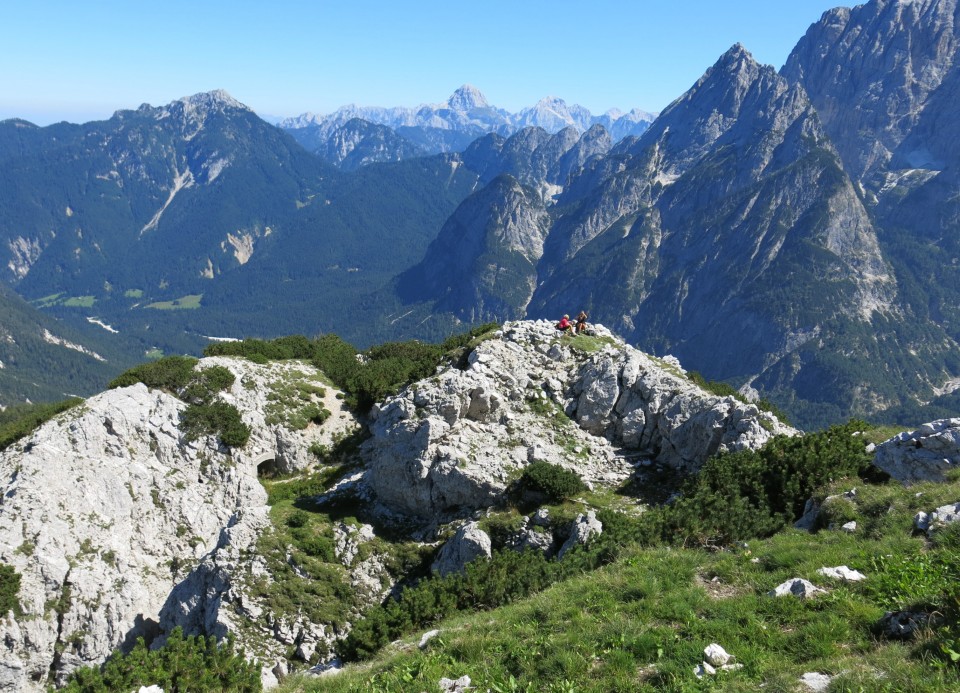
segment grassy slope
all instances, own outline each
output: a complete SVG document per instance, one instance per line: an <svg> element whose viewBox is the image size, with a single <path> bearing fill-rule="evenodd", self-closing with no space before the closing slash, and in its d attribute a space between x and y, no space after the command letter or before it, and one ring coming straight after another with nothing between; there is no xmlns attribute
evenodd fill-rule
<svg viewBox="0 0 960 693"><path fill-rule="evenodd" d="M833 494L858 486L857 501L829 504L829 516L841 522L857 519L857 533L826 530L813 534L794 530L729 551L707 552L698 549L632 548L618 561L595 572L566 581L528 599L494 611L459 616L436 625L442 632L423 652L416 647L420 632L391 646L372 662L351 666L339 676L311 680L292 678L280 691L433 691L440 679L469 675L477 691L620 691L665 690L791 691L804 690L797 681L806 671L835 675L830 691L960 691L960 670L945 657L940 643L959 648L957 633L926 631L913 643L881 639L875 627L885 611L921 604L943 608L943 588L957 579L959 542L935 546L912 532L912 514L960 499L960 481L903 488L898 483L864 487L862 482L840 481L831 488ZM719 643L745 667L701 682L692 672L710 643ZM827 595L806 601L766 596L768 591L792 577L802 577L831 590ZM819 567L846 565L868 575L867 582L844 586L816 574Z"/></svg>

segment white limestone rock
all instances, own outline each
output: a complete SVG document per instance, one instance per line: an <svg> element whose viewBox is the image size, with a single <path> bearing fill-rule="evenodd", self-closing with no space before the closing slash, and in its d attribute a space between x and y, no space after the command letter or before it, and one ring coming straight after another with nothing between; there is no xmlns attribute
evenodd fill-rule
<svg viewBox="0 0 960 693"><path fill-rule="evenodd" d="M945 473L960 463L960 418L952 418L925 423L918 430L902 432L877 446L873 464L903 484L924 481L943 481Z"/></svg>
<svg viewBox="0 0 960 693"><path fill-rule="evenodd" d="M267 522L266 493L257 478L258 465L269 463L282 470L295 470L313 461L306 448L329 434L314 424L303 431L291 431L281 423L267 423L270 383L316 375L311 365L289 362L260 365L244 359L219 357L201 360L198 369L221 364L236 374L236 383L220 397L237 406L252 432L248 445L230 450L210 436L187 442L178 428L183 402L140 384L104 392L47 422L29 436L0 453L0 557L21 575L20 604L23 615L0 620L0 642L6 643L0 663L0 690L39 691L63 682L75 667L100 664L114 649L143 635L149 641L180 624L188 632L227 633L235 618L259 616L258 605L239 589L235 576L263 572L263 564L250 551ZM348 426L357 425L341 412Z"/></svg>
<svg viewBox="0 0 960 693"><path fill-rule="evenodd" d="M646 455L667 466L695 470L719 450L756 449L777 433L796 433L768 414L738 400L706 393L668 364L654 360L620 341L600 325L595 326L596 336L609 344L591 355L569 347L549 321L515 321L481 342L469 356L467 370L448 369L415 384L372 410L371 438L362 447L368 467L363 482L386 511L419 519L425 524L445 522L497 504L502 500L510 480L531 461L543 460L575 471L589 487L618 485L633 474L633 461L624 455Z"/></svg>
<svg viewBox="0 0 960 693"><path fill-rule="evenodd" d="M866 576L857 570L853 570L844 565L836 567L823 567L818 569L817 573L823 576L847 582L857 582L865 580Z"/></svg>
<svg viewBox="0 0 960 693"><path fill-rule="evenodd" d="M787 596L792 596L800 598L812 598L827 591L814 585L805 579L797 578L793 578L777 586L775 589L768 592L768 596L778 597Z"/></svg>
<svg viewBox="0 0 960 693"><path fill-rule="evenodd" d="M569 537L560 549L557 555L557 559L562 559L566 552L576 546L586 544L591 539L602 534L602 524L596 517L596 512L592 510L587 513L578 515L573 524Z"/></svg>
<svg viewBox="0 0 960 693"><path fill-rule="evenodd" d="M955 522L960 521L960 502L941 506L929 513L921 511L914 518L914 525L917 530L926 532L930 534L937 530Z"/></svg>
<svg viewBox="0 0 960 693"><path fill-rule="evenodd" d="M490 537L480 528L476 522L470 522L460 528L450 540L444 544L430 570L442 577L452 573L462 572L467 564L479 558L489 558L492 554Z"/></svg>
<svg viewBox="0 0 960 693"><path fill-rule="evenodd" d="M715 667L721 667L725 665L735 663L735 658L724 650L724 648L718 644L712 643L704 649L704 656L706 662Z"/></svg>
<svg viewBox="0 0 960 693"><path fill-rule="evenodd" d="M828 690L833 677L827 674L813 672L809 672L802 675L799 680L805 689L813 693L824 693Z"/></svg>

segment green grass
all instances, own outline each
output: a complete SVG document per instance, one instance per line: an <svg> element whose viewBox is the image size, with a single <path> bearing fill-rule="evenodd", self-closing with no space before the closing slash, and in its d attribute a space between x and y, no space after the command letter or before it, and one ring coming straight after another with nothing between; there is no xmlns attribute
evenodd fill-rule
<svg viewBox="0 0 960 693"><path fill-rule="evenodd" d="M198 309L201 305L202 294L196 294L192 295L188 295L169 301L154 302L146 305L145 307L160 310Z"/></svg>
<svg viewBox="0 0 960 693"><path fill-rule="evenodd" d="M124 297L131 298L142 298L144 291L140 289L129 289L124 292Z"/></svg>
<svg viewBox="0 0 960 693"><path fill-rule="evenodd" d="M96 302L96 298L91 295L86 295L84 296L79 296L67 298L66 300L62 301L62 305L68 307L81 307L86 308L93 307Z"/></svg>
<svg viewBox="0 0 960 693"><path fill-rule="evenodd" d="M60 292L32 300L31 303L38 308L46 308L57 304L64 293Z"/></svg>
<svg viewBox="0 0 960 693"><path fill-rule="evenodd" d="M606 346L617 346L617 342L615 339L608 337L591 336L586 334L579 334L563 341L574 349L584 353L593 353L601 350Z"/></svg>
<svg viewBox="0 0 960 693"><path fill-rule="evenodd" d="M434 625L442 632L423 652L415 646L425 627L390 645L367 663L352 665L336 677L309 680L292 677L278 689L282 693L325 691L435 691L438 680L469 675L476 690L605 692L610 691L798 691L800 675L816 671L836 676L830 691L894 691L935 692L960 689L960 669L948 656L957 649L957 582L960 577L960 556L955 538L941 546L911 532L910 519L917 508L932 508L944 498L960 498L960 482L954 479L944 484L920 484L907 489L897 484L865 485L859 481L839 480L827 493L858 486L852 512L860 526L875 526L875 532L853 533L824 530L813 534L792 529L725 550L627 547L618 560L590 573L575 576L530 597L492 611L457 615ZM944 615L944 623L905 643L880 637L875 626L886 610L922 604ZM699 682L692 672L710 643L719 643L745 667ZM792 577L802 577L830 590L827 595L805 601L767 596L768 591ZM820 567L846 565L868 575L866 582L845 585L816 574Z"/></svg>
<svg viewBox="0 0 960 693"><path fill-rule="evenodd" d="M330 412L322 406L322 399L327 391L312 377L301 371L287 371L282 379L270 382L265 409L267 425L283 425L291 430L304 430L312 421L320 425L330 416Z"/></svg>

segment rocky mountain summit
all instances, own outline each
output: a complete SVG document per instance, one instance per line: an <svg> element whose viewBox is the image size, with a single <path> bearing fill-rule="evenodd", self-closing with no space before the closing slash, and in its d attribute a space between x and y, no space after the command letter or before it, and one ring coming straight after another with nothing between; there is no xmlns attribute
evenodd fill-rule
<svg viewBox="0 0 960 693"><path fill-rule="evenodd" d="M284 361L260 365L234 356L202 358L196 369L227 368L236 378L221 398L237 407L252 433L247 444L231 450L211 435L192 439L179 426L185 403L168 394L139 384L107 391L60 415L0 454L0 559L21 575L20 607L0 621L0 690L37 690L62 682L77 666L101 663L113 650L131 646L138 637L157 642L179 625L188 633L235 634L244 650L265 664L265 683L286 670L288 653L311 665L326 659L350 625L276 613L265 596L264 585L282 578L260 548L273 523L258 473L296 473L317 464L310 446L328 446L357 425L327 385L318 395L333 414L320 425L292 426L296 404L283 399L289 389L316 393L317 372L304 362ZM502 506L517 474L537 460L569 469L595 489L620 486L648 465L694 470L716 451L758 447L775 434L795 433L769 414L733 398L710 395L689 380L675 361L654 359L631 348L597 325L592 337L561 336L549 322L510 322L474 347L465 364L451 366L375 406L355 473L334 484L318 501L348 495L368 506L365 515L410 528L423 540L440 540L475 514ZM377 603L396 580L378 549L373 526L340 523L333 528L334 560L361 604ZM560 535L566 549L603 530L588 512ZM436 570L442 573L462 569L462 557L484 555L453 544ZM549 522L540 516L516 545L550 550L550 542L537 544ZM287 551L280 563L293 581L309 579ZM477 537L466 529L455 536Z"/></svg>
<svg viewBox="0 0 960 693"><path fill-rule="evenodd" d="M639 460L695 472L709 457L721 451L755 449L775 435L796 433L770 414L734 398L710 395L685 377L681 368L671 362L659 361L624 344L601 326L594 327L596 352L585 352L546 321L507 322L492 338L479 344L471 353L465 370L449 369L378 405L371 414L371 438L363 448L368 467L363 479L375 501L389 511L438 523L498 504L515 473L534 461L545 461L572 469L590 486L616 486L630 477Z"/></svg>

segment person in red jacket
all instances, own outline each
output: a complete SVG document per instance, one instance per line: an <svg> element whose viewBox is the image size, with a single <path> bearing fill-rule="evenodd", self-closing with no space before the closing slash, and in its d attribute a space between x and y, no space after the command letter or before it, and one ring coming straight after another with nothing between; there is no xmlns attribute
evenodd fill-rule
<svg viewBox="0 0 960 693"><path fill-rule="evenodd" d="M565 314L561 320L556 324L556 328L562 332L566 333L573 334L574 330L574 326L569 319L569 315Z"/></svg>

